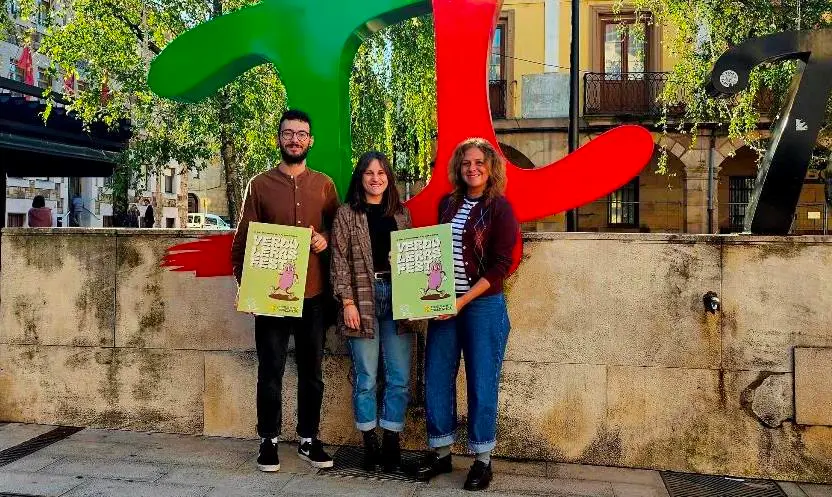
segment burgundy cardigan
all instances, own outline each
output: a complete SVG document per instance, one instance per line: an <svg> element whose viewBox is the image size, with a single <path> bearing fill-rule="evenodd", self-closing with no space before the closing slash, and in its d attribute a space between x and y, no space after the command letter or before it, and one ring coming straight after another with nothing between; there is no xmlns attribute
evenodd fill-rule
<svg viewBox="0 0 832 497"><path fill-rule="evenodd" d="M512 254L516 243L522 243L519 234L519 224L515 216L511 204L502 196L479 202L472 208L462 234L462 252L467 277L472 288L481 277L487 279L491 286L482 296L497 294L502 291L504 281L512 264ZM439 224L450 223L461 205L450 193L439 202Z"/></svg>

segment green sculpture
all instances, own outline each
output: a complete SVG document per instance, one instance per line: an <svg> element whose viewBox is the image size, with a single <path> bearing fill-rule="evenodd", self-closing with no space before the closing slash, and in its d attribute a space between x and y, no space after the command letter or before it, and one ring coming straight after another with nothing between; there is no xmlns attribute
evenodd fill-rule
<svg viewBox="0 0 832 497"><path fill-rule="evenodd" d="M431 12L430 0L265 0L258 4L238 10L202 24L180 36L169 44L151 64L148 84L160 96L183 102L196 102L212 94L248 70L263 63L273 63L286 89L290 107L302 109L310 114L314 124L315 146L310 153L310 163L313 168L332 176L342 196L352 171L349 83L354 57L361 42L365 37L387 25Z"/></svg>

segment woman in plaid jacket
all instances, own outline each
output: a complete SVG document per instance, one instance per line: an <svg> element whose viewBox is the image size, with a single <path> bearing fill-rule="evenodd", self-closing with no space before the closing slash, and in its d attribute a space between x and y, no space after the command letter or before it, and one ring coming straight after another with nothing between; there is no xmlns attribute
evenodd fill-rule
<svg viewBox="0 0 832 497"><path fill-rule="evenodd" d="M365 447L365 469L374 470L381 464L385 471L397 471L401 464L399 434L403 429L407 405L411 363L411 337L405 323L393 322L390 265L391 231L411 228L411 217L407 208L401 203L393 172L385 155L378 152L368 152L361 157L353 173L344 204L337 211L332 230L331 280L336 299L341 302L337 325L339 333L347 338L352 361L354 378L353 403L356 425L362 433ZM377 412L376 387L379 353L384 360L385 384L383 406L379 417ZM384 430L380 449L375 430L377 424Z"/></svg>

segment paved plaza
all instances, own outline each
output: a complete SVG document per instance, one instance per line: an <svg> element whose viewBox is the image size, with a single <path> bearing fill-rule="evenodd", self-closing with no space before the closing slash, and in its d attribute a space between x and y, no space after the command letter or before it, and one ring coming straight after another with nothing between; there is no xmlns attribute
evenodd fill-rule
<svg viewBox="0 0 832 497"><path fill-rule="evenodd" d="M426 483L338 476L311 468L297 458L294 444L280 445L281 472L273 474L259 473L255 467L257 442L248 440L91 429L84 429L16 460L11 449L52 431L56 427L9 423L0 425L0 469L0 496L11 495L57 497L182 497L341 496L426 497L471 495L461 489L471 458L454 457L455 471ZM496 477L485 495L496 496L665 497L670 496L658 471L538 462L519 462L494 459ZM788 497L832 497L832 486L777 482ZM338 447L329 447L334 454Z"/></svg>

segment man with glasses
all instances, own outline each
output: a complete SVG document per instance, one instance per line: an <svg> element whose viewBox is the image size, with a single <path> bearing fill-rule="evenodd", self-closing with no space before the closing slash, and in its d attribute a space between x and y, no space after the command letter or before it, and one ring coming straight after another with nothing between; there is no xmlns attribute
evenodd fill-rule
<svg viewBox="0 0 832 497"><path fill-rule="evenodd" d="M277 446L282 420L282 383L289 336L295 336L295 357L298 375L298 416L297 433L300 438L298 456L316 468L330 468L334 463L317 438L323 394L322 365L325 330L325 290L328 279L327 266L320 258L328 246L329 230L338 206L335 184L327 175L307 168L306 157L314 142L309 115L297 110L291 110L284 113L280 120L278 140L282 159L278 166L256 176L248 184L232 249L232 263L238 284L241 278L249 222L257 222L313 228L308 266L303 313L301 318L255 316L255 338L258 360L257 400L258 433L262 441L257 464L260 471L273 472L280 469Z"/></svg>

